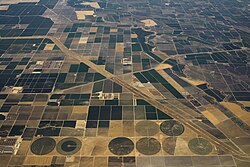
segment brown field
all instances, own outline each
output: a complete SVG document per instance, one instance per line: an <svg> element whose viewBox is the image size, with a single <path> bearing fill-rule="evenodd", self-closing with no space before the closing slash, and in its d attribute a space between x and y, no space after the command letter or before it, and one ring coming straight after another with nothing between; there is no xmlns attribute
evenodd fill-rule
<svg viewBox="0 0 250 167"><path fill-rule="evenodd" d="M149 27L154 26L158 25L157 24L154 20L150 19L144 19L146 20L141 20L141 22L145 24L145 26Z"/></svg>
<svg viewBox="0 0 250 167"><path fill-rule="evenodd" d="M87 5L88 5L94 8L99 9L100 7L98 3L96 2L84 2L80 4Z"/></svg>
<svg viewBox="0 0 250 167"><path fill-rule="evenodd" d="M222 102L219 104L221 104L228 109L233 113L239 118L243 121L250 126L250 113L244 110L238 105L234 103L226 102Z"/></svg>
<svg viewBox="0 0 250 167"><path fill-rule="evenodd" d="M32 164L39 165L50 165L53 157L52 156L48 157L42 156L36 157L38 156L27 156L24 162L25 165L34 165Z"/></svg>

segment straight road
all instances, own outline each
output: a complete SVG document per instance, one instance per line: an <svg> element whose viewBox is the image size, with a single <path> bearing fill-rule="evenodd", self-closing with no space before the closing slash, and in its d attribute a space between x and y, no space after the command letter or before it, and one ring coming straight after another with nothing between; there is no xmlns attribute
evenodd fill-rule
<svg viewBox="0 0 250 167"><path fill-rule="evenodd" d="M185 118L183 115L185 115L184 112L176 111L162 104L155 99L147 95L143 92L139 90L135 87L125 81L110 73L101 67L95 64L83 56L81 56L65 47L61 42L61 41L54 37L44 36L31 36L29 37L6 37L0 38L1 39L29 39L46 38L52 40L60 49L63 52L67 55L78 60L84 63L101 74L107 78L108 78L134 93L136 96L140 97L146 101L150 104L177 120L203 137L207 139L215 145L223 149L224 151L229 152L237 158L242 160L249 161L248 156L247 154L237 147L233 147L220 140L209 133L208 132L197 125L190 120Z"/></svg>

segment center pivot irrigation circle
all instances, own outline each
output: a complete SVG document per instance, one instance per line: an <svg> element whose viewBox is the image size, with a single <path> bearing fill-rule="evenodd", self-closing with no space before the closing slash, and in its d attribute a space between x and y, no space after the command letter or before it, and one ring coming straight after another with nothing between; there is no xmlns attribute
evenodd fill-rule
<svg viewBox="0 0 250 167"><path fill-rule="evenodd" d="M160 126L161 131L165 134L169 136L177 136L181 135L184 131L184 126L180 123L178 121L172 120L168 120L163 122L162 122Z"/></svg>
<svg viewBox="0 0 250 167"><path fill-rule="evenodd" d="M136 149L141 153L145 155L153 155L159 152L161 148L161 144L160 143L157 139L150 137L144 137L137 141L136 145Z"/></svg>
<svg viewBox="0 0 250 167"><path fill-rule="evenodd" d="M34 141L31 146L31 151L33 154L40 155L44 155L49 153L54 149L56 145L56 141L52 138L47 137L44 137L40 138Z"/></svg>
<svg viewBox="0 0 250 167"><path fill-rule="evenodd" d="M158 133L159 131L159 125L157 123L150 121L140 121L142 122L138 122L136 125L135 129L138 134L142 136L152 136Z"/></svg>
<svg viewBox="0 0 250 167"><path fill-rule="evenodd" d="M193 138L195 139L191 139L188 144L189 149L194 153L200 155L206 155L212 152L213 147L211 143L207 140L203 138Z"/></svg>
<svg viewBox="0 0 250 167"><path fill-rule="evenodd" d="M70 155L74 154L80 150L82 144L80 140L76 138L64 138L66 139L63 139L57 144L57 148L56 148L59 153L63 155Z"/></svg>
<svg viewBox="0 0 250 167"><path fill-rule="evenodd" d="M129 138L123 137L117 137L119 138L115 138L111 140L108 146L110 151L114 154L117 155L126 155L130 153L134 150L134 144Z"/></svg>

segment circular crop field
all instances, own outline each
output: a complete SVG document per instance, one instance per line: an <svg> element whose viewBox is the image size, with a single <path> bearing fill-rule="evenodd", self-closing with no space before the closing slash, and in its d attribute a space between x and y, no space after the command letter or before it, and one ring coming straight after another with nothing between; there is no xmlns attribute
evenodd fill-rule
<svg viewBox="0 0 250 167"><path fill-rule="evenodd" d="M165 134L169 136L177 136L181 135L184 131L184 126L180 123L178 121L172 120L168 120L163 122L162 122L160 126L161 131Z"/></svg>
<svg viewBox="0 0 250 167"><path fill-rule="evenodd" d="M111 140L108 146L110 151L114 154L117 155L126 155L130 153L134 150L134 145L133 140L132 142L129 138L123 137L117 137L119 138L115 138Z"/></svg>
<svg viewBox="0 0 250 167"><path fill-rule="evenodd" d="M158 133L159 131L159 127L157 123L150 121L140 121L142 122L138 122L135 127L136 132L140 135L143 136L152 136Z"/></svg>
<svg viewBox="0 0 250 167"><path fill-rule="evenodd" d="M34 141L31 146L31 151L33 154L40 155L45 155L49 153L54 149L56 145L56 141L52 138L47 137L44 137L40 138Z"/></svg>
<svg viewBox="0 0 250 167"><path fill-rule="evenodd" d="M153 155L159 152L161 148L161 144L160 143L157 139L153 138L144 137L146 138L142 138L137 141L136 146L137 150L141 153L145 155Z"/></svg>
<svg viewBox="0 0 250 167"><path fill-rule="evenodd" d="M211 153L213 148L211 143L207 140L203 138L193 138L195 139L191 139L188 144L189 149L194 153L200 155L206 155L210 153Z"/></svg>
<svg viewBox="0 0 250 167"><path fill-rule="evenodd" d="M70 155L74 154L80 150L82 144L80 140L76 138L64 138L66 139L62 139L57 145L57 150L60 154L65 155Z"/></svg>

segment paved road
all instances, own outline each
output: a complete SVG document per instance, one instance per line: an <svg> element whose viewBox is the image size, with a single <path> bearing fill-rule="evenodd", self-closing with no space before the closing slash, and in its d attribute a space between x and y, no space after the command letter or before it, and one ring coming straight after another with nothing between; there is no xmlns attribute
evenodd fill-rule
<svg viewBox="0 0 250 167"><path fill-rule="evenodd" d="M159 109L170 116L177 120L203 137L207 139L215 145L223 149L224 151L229 152L237 158L243 160L249 161L246 154L240 149L237 146L233 147L220 140L209 133L208 132L197 125L190 120L184 117L184 112L177 110L179 111L173 110L173 109L162 104L155 99L147 95L130 84L114 75L110 73L101 67L95 64L86 58L70 50L63 45L58 39L54 37L44 36L33 36L29 37L8 37L0 38L1 39L29 39L46 38L52 40L61 50L63 52L67 55L76 59L86 64L91 68L95 70L104 76L110 79L119 84L125 88L129 90L139 97L140 97L146 101L153 106Z"/></svg>

